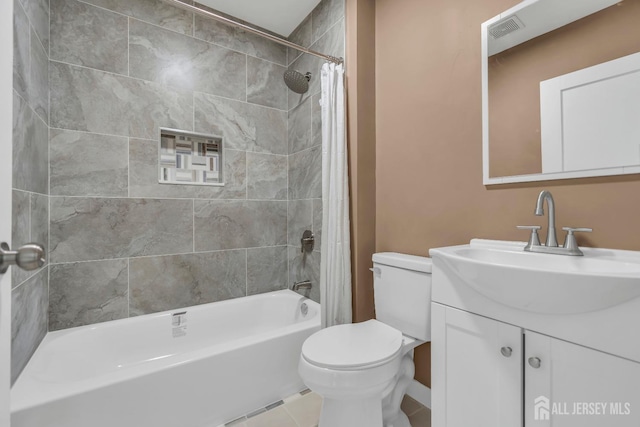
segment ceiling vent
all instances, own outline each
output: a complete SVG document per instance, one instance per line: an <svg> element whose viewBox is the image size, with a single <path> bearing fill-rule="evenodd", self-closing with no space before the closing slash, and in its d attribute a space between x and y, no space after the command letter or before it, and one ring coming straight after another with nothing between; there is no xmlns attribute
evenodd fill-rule
<svg viewBox="0 0 640 427"><path fill-rule="evenodd" d="M512 15L496 23L489 27L488 31L494 40L505 36L521 29L524 28L524 25L516 15Z"/></svg>

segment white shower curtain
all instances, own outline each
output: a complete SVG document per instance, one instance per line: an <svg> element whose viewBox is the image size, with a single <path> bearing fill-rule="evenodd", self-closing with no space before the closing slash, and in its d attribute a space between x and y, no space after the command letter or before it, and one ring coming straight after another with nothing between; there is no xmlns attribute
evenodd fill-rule
<svg viewBox="0 0 640 427"><path fill-rule="evenodd" d="M322 96L321 100L322 112L322 198L323 208L320 286L321 292L322 328L352 322L352 307L350 245L349 199L348 174L348 159L346 142L344 80L344 67L340 65L325 63L322 68L321 77Z"/></svg>

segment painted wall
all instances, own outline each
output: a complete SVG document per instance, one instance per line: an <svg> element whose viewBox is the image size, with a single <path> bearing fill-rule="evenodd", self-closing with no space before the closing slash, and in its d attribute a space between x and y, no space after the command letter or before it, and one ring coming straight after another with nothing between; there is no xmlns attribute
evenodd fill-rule
<svg viewBox="0 0 640 427"><path fill-rule="evenodd" d="M48 248L49 187L48 176L49 86L48 80L49 50L49 0L28 1L24 0L15 0L13 22L14 43L13 84L13 145L12 250L26 243L37 242ZM48 264L39 270L27 272L12 266L12 335L11 358L11 382L13 383L28 361L47 332L48 282Z"/></svg>
<svg viewBox="0 0 640 427"><path fill-rule="evenodd" d="M395 251L425 256L430 248L467 243L473 237L524 241L528 237L514 227L520 224L538 224L546 228L546 218L533 216L536 195L545 187L555 196L558 226L593 226L594 233L579 238L579 245L640 250L640 201L636 196L640 191L640 176L615 177L486 187L482 185L482 162L480 48L480 26L482 22L515 5L515 0L492 0L480 2L469 0L378 0L376 4L376 198L376 251ZM417 378L426 385L430 384L429 347L425 346L416 352Z"/></svg>

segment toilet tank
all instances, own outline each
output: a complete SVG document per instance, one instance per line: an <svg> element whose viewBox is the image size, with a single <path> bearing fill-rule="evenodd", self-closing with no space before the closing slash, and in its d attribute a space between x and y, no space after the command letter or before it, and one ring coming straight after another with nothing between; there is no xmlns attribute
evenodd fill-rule
<svg viewBox="0 0 640 427"><path fill-rule="evenodd" d="M401 331L402 333L423 341L430 341L430 331L431 283L432 260L429 258L390 252L373 254L374 292L376 319Z"/></svg>

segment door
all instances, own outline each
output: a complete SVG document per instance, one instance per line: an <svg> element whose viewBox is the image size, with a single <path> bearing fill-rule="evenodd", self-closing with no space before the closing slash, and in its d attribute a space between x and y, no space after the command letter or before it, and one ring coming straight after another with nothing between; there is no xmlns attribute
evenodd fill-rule
<svg viewBox="0 0 640 427"><path fill-rule="evenodd" d="M585 347L525 330L525 426L530 427L638 427L640 423L640 364Z"/></svg>
<svg viewBox="0 0 640 427"><path fill-rule="evenodd" d="M432 427L467 427L471 426L502 427L517 427L522 425L522 330L517 327L432 302Z"/></svg>
<svg viewBox="0 0 640 427"><path fill-rule="evenodd" d="M12 115L13 41L13 1L0 1L0 54L3 59L0 63L0 242L11 242L11 226L12 222L11 211L12 161L12 130L13 124ZM4 427L9 426L10 356L11 323L11 291L10 274L0 275L0 426Z"/></svg>

